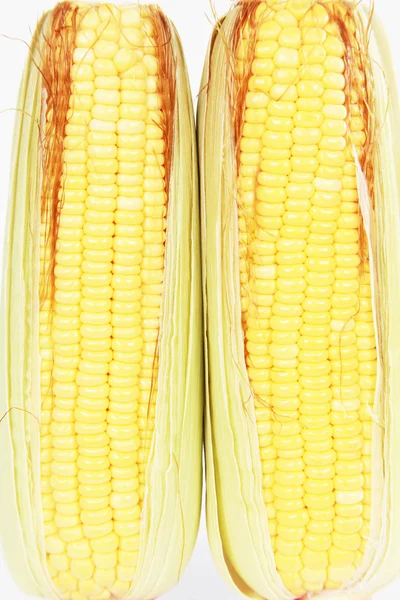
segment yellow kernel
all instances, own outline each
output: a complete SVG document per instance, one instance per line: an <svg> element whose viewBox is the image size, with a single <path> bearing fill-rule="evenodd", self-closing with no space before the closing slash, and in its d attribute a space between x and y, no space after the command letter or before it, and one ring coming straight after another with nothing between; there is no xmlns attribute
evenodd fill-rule
<svg viewBox="0 0 400 600"><path fill-rule="evenodd" d="M297 49L293 48L280 47L273 57L276 67L293 68L297 68L300 64L300 60L299 53Z"/></svg>
<svg viewBox="0 0 400 600"><path fill-rule="evenodd" d="M126 71L133 67L137 60L137 56L133 49L127 48L120 48L116 53L113 59L116 69L121 73Z"/></svg>

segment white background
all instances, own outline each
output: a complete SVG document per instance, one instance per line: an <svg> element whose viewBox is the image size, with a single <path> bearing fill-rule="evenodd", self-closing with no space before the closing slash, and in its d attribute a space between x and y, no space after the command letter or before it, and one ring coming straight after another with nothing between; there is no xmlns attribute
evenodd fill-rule
<svg viewBox="0 0 400 600"><path fill-rule="evenodd" d="M10 166L10 154L14 114L12 110L17 106L17 92L27 52L26 46L20 41L12 41L2 36L5 35L29 42L37 21L43 11L51 9L54 3L50 0L0 0L0 59L0 260L2 252ZM175 23L181 35L191 78L193 93L195 100L199 89L202 69L212 25L215 21L209 0L158 0L161 7ZM225 585L213 565L208 548L204 521L202 522L197 547L190 565L179 586L163 597L168 600L239 600L239 596ZM398 79L400 75L400 0L376 0L376 10L384 21L397 63ZM0 600L26 600L26 596L20 592L10 577L1 555L0 548ZM375 596L373 600L400 600L400 581ZM223 15L231 5L230 0L212 0L217 15ZM0 493L7 493L4 489Z"/></svg>

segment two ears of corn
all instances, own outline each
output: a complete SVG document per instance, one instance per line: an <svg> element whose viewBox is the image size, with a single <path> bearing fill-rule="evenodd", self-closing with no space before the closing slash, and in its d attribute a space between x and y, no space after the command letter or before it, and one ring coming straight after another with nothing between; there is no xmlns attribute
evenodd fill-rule
<svg viewBox="0 0 400 600"><path fill-rule="evenodd" d="M226 580L242 594L255 599L284 600L302 596L363 599L398 575L400 479L395 467L400 450L398 393L399 327L394 315L400 300L398 103L390 52L380 21L356 2L300 0L242 0L215 28L205 65L198 119L202 236L201 243L195 134L191 98L181 45L173 25L158 8L61 5L42 19L34 37L21 90L16 130L6 250L2 319L1 470L0 529L7 563L24 593L56 600L154 599L178 582L195 544L201 500L202 403L206 394L205 434L208 530L214 558Z"/></svg>

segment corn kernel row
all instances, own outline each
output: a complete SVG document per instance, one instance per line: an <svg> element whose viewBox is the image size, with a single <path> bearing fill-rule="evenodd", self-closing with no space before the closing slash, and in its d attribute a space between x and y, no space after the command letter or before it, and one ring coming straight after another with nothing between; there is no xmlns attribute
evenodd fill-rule
<svg viewBox="0 0 400 600"><path fill-rule="evenodd" d="M141 504L144 493L146 465L154 426L155 404L149 400L157 377L156 360L163 275L166 216L165 150L157 52L150 18L138 8L114 9L107 5L79 12L71 72L72 83L64 142L63 174L59 192L60 216L56 247L54 305L48 297L41 308L42 446L42 494L49 570L60 593L70 600L106 600L121 597L130 589L138 557ZM44 279L50 264L46 257L46 234L44 221L41 239L41 268Z"/></svg>
<svg viewBox="0 0 400 600"><path fill-rule="evenodd" d="M251 71L246 98L246 109L240 142L239 191L239 224L242 313L248 373L254 395L263 475L263 492L277 568L285 585L295 595L339 588L352 577L362 560L369 531L371 431L371 409L375 386L376 364L375 335L371 309L369 264L361 262L359 205L352 144L361 152L366 140L365 127L356 90L352 90L349 115L346 95L345 46L326 8L308 1L302 3L260 3L256 15L255 46L249 29L245 29L237 52L238 72L244 75L250 52Z"/></svg>

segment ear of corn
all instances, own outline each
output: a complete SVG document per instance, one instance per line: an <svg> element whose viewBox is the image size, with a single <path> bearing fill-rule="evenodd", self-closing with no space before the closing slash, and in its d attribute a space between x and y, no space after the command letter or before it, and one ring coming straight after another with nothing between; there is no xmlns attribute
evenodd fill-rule
<svg viewBox="0 0 400 600"><path fill-rule="evenodd" d="M398 574L399 478L394 467L398 453L398 326L395 313L399 297L399 180L397 139L398 105L389 50L380 23L354 2L270 1L239 2L216 27L205 66L199 112L199 128L202 201L204 295L206 322L208 396L206 434L209 539L219 568L229 582L250 598L288 599L309 593L319 598L336 589L341 597L364 598L389 582Z"/></svg>
<svg viewBox="0 0 400 600"><path fill-rule="evenodd" d="M157 8L99 6L91 8L64 3L43 18L35 34L21 90L15 137L11 197L6 246L2 342L4 353L0 407L1 482L0 529L6 560L18 584L29 595L72 600L132 598L156 598L177 582L186 566L196 539L201 499L202 363L199 221L197 206L197 165L191 97L181 45L174 27Z"/></svg>

